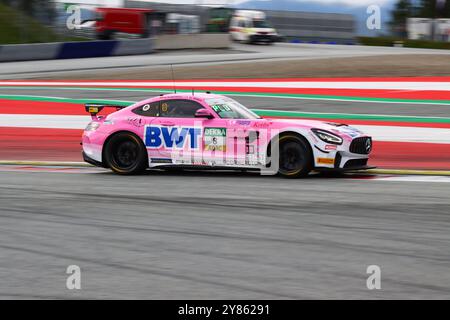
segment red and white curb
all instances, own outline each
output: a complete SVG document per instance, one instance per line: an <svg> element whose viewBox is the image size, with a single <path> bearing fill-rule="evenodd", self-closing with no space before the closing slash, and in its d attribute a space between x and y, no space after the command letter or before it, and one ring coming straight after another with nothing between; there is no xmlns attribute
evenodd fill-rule
<svg viewBox="0 0 450 320"><path fill-rule="evenodd" d="M371 135L375 141L402 142L414 142L429 143L450 144L450 129L442 128L405 127L389 126L362 125L352 125L369 135ZM46 115L6 114L0 114L0 127L27 128L58 129L76 129L83 130L91 120L90 116L64 115ZM297 121L294 119L282 119L282 121Z"/></svg>

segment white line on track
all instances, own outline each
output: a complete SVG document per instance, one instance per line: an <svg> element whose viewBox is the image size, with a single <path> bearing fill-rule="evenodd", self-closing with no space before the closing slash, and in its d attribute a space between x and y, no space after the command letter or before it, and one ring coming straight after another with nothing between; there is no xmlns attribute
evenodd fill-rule
<svg viewBox="0 0 450 320"><path fill-rule="evenodd" d="M229 93L228 96L245 97L268 98L282 99L305 100L325 101L346 102L359 102L366 103L389 104L428 105L433 105L448 106L449 104L448 102L436 100L436 102L415 101L413 100L409 101L403 100L392 100L386 99L374 100L370 98L366 99L362 98L357 99L355 98L346 98L343 95L342 98L328 97L324 97L316 96L318 97L295 96L287 96L272 94L266 94L262 95L241 93Z"/></svg>
<svg viewBox="0 0 450 320"><path fill-rule="evenodd" d="M383 175L370 180L379 181L403 182L417 182L438 183L450 183L450 177L448 176L422 176L413 175L409 176L392 176L384 177Z"/></svg>
<svg viewBox="0 0 450 320"><path fill-rule="evenodd" d="M62 115L37 115L15 114L0 114L0 127L10 127L33 128L61 129L84 129L91 120L90 116Z"/></svg>
<svg viewBox="0 0 450 320"><path fill-rule="evenodd" d="M58 102L63 102L65 101L70 102L78 99L67 98L65 97L48 96L32 95L13 95L9 94L6 96L13 98L22 98L27 97L38 98L49 99L62 100ZM128 103L131 105L133 102L128 101L124 100L119 100L115 99L114 102L121 102ZM96 99L91 99L94 100Z"/></svg>
<svg viewBox="0 0 450 320"><path fill-rule="evenodd" d="M188 81L184 82L180 81L176 81L174 85L192 88L205 87L225 87L270 88L299 88L322 89L368 89L391 90L439 91L450 91L450 82L386 82L380 81L360 82L344 81L340 82L314 81L276 81L272 82L268 81L241 82L237 81ZM98 81L82 82L67 82L59 81L55 82L37 81L16 81L12 82L6 81L0 81L0 85L5 86L22 86L26 85L35 86L50 86L54 87L63 86L81 86L79 87L91 86L106 87L115 85L118 86L143 87L174 87L172 82L147 81L135 82L131 81L105 82Z"/></svg>
<svg viewBox="0 0 450 320"><path fill-rule="evenodd" d="M403 104L426 105L437 105L446 106L450 104L446 101L442 101L436 100L435 102L429 101L402 100L402 99L397 100L383 99L376 100L376 98L357 98L353 97L347 98L345 96L339 97L325 97L317 96L313 97L297 95L293 96L289 96L281 94L275 94L267 93L259 94L240 92L227 93L228 96L239 97L247 97L283 99L300 100L328 101L347 102L352 102L392 104ZM65 87L58 87L57 89L63 90L80 91L117 91L140 92L173 93L173 89L160 89L140 88L142 89L134 88L127 88L126 90L117 88L95 88ZM70 98L42 96L20 95L7 95L14 97L32 97L53 98L71 100ZM50 87L32 87L28 88L24 87L20 87L13 90L48 90ZM116 100L114 101L126 102L130 101ZM8 87L1 87L0 89L10 88ZM409 90L401 90L405 92Z"/></svg>
<svg viewBox="0 0 450 320"><path fill-rule="evenodd" d="M446 120L450 119L450 118L446 117L436 117L414 116L409 115L405 116L398 115L376 114L366 114L344 113L322 112L308 112L303 113L310 115L317 115L321 116L325 115L330 117L338 115L344 117L350 117L355 116L362 117L366 116L368 118L366 120L372 120L371 117L384 117L389 118L396 121L400 121L400 122L404 121L408 122L408 120L420 119L424 119L427 121L432 122L432 120L440 120L444 119ZM285 116L289 117L292 114L301 114L303 111L288 111L282 110L260 109L253 109L252 107L252 111L259 112L277 112L281 116ZM345 122L345 119L341 120ZM377 121L378 119L372 119ZM300 118L300 116L297 117ZM295 119L295 117L292 118Z"/></svg>
<svg viewBox="0 0 450 320"><path fill-rule="evenodd" d="M450 144L450 129L436 128L408 127L384 126L355 125L358 129L367 134L372 136L374 140L381 141L404 142L418 142L437 143Z"/></svg>
<svg viewBox="0 0 450 320"><path fill-rule="evenodd" d="M352 126L373 137L377 141L402 142L414 142L435 143L450 144L450 129L440 128L405 127L387 126L363 125L352 125ZM292 122L297 122L301 123L301 120L289 119L281 119L281 121Z"/></svg>
<svg viewBox="0 0 450 320"><path fill-rule="evenodd" d="M355 125L353 126L373 137L375 141L404 142L412 142L435 143L450 144L450 129L440 128L405 127L385 126L363 125ZM37 115L15 114L0 114L0 127L38 128L55 129L84 129L91 120L90 116L72 115ZM282 119L282 121L297 122L301 123L301 120Z"/></svg>

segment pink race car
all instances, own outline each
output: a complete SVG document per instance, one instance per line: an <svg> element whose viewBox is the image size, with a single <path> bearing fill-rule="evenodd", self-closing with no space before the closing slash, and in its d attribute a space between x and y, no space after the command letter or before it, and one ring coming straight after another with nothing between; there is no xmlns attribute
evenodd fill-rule
<svg viewBox="0 0 450 320"><path fill-rule="evenodd" d="M86 128L82 138L84 160L89 163L110 169L119 174L138 174L149 168L169 169L170 168L259 170L263 174L278 174L290 178L306 176L311 170L322 171L331 170L335 171L367 169L368 158L372 148L372 138L355 129L346 125L309 120L263 119L233 99L220 95L205 93L188 93L163 95L136 103L128 107L87 104L84 108L92 115L92 121ZM105 107L115 107L121 110L104 117L96 115Z"/></svg>

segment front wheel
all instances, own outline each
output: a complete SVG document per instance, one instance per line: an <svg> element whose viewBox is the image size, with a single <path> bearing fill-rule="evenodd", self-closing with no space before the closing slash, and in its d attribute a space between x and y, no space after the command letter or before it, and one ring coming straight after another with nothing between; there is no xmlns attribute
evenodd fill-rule
<svg viewBox="0 0 450 320"><path fill-rule="evenodd" d="M278 173L282 176L288 178L298 178L307 176L312 169L312 153L307 141L306 141L300 137L293 135L286 135L279 138L279 169Z"/></svg>
<svg viewBox="0 0 450 320"><path fill-rule="evenodd" d="M145 147L138 137L131 133L123 132L115 135L109 140L105 148L105 153L104 153L106 165L116 173L124 175L132 175L139 174L146 170L148 166L147 152Z"/></svg>

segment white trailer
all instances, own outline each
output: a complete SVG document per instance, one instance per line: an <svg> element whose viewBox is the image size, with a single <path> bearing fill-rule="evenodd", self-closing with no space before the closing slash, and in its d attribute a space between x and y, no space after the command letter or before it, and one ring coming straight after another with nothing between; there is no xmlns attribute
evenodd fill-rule
<svg viewBox="0 0 450 320"><path fill-rule="evenodd" d="M261 11L249 10L236 10L232 18L230 24L230 35L233 40L248 43L262 42L271 43L278 41L279 37L276 31L266 19L265 13Z"/></svg>
<svg viewBox="0 0 450 320"><path fill-rule="evenodd" d="M450 42L450 19L437 19L436 24L436 31L437 35L436 40L446 42Z"/></svg>
<svg viewBox="0 0 450 320"><path fill-rule="evenodd" d="M408 39L413 40L431 39L432 33L431 35L432 29L433 19L423 18L408 18L407 23Z"/></svg>

